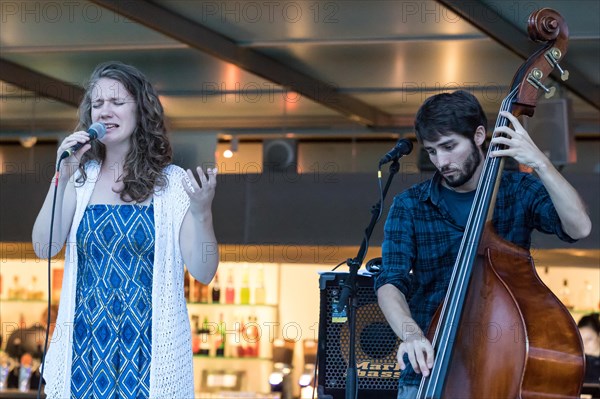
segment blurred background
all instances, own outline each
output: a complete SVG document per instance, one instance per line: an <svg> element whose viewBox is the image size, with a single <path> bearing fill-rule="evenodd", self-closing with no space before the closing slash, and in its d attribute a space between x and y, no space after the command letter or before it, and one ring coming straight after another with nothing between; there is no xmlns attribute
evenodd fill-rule
<svg viewBox="0 0 600 399"><path fill-rule="evenodd" d="M570 76L564 81L556 70L544 84L557 91L551 99L540 98L533 118L522 120L538 145L580 193L589 208L594 226L591 236L571 245L541 234L534 235L532 251L541 279L569 306L575 319L600 307L599 179L600 175L600 2L594 0L502 1L207 1L179 0L134 1L0 1L0 320L5 338L16 327L36 322L45 306L47 280L44 262L33 255L30 231L53 174L57 144L75 128L77 108L87 78L98 63L114 59L137 66L154 83L165 109L176 163L183 167L218 166L220 175L213 212L223 262L217 278L223 294L215 300L199 293L214 290L215 282L205 289L188 280L191 322L194 334L210 339L209 352L195 356L197 391L226 390L270 393L269 376L275 367L276 339L294 341L291 371L294 395L299 397L307 345L318 336L320 290L318 274L355 255L370 217L370 207L378 201L377 162L401 137L415 142L413 152L401 160L400 174L394 179L384 211L384 218L393 195L430 176L433 168L414 139L413 120L417 109L428 96L447 91L467 89L480 99L492 128L502 101L520 64L538 47L527 38L527 18L532 11L546 6L559 11L569 26L568 51L560 65ZM239 352L244 325L261 327L258 347ZM239 343L216 355L220 335L206 325L224 326ZM380 256L383 220L372 235L368 258ZM52 261L53 297L60 288L62 259ZM224 292L227 283L234 291L233 303L227 303ZM240 296L243 289L251 293L247 301Z"/></svg>

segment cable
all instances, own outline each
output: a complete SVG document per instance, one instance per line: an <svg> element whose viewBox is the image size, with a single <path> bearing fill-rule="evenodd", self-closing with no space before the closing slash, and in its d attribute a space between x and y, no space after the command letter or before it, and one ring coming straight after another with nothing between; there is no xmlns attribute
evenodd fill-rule
<svg viewBox="0 0 600 399"><path fill-rule="evenodd" d="M315 367L313 379L313 384L312 399L315 399L315 392L317 389L318 384L317 377L317 373L319 366L319 354L320 350L318 348L315 363Z"/></svg>
<svg viewBox="0 0 600 399"><path fill-rule="evenodd" d="M382 179L382 173L380 168L379 167L378 174L378 183L380 195L380 199L379 204L380 204L378 217L377 218L377 222L381 218L383 210L384 202L383 194Z"/></svg>
<svg viewBox="0 0 600 399"><path fill-rule="evenodd" d="M378 180L379 194L380 192L379 209L377 219L378 222L381 217L383 212L383 204L384 200L383 196L382 177L382 173L379 167L377 176ZM363 237L365 245L365 254L368 250L369 246L369 242L366 231L364 231L364 235ZM351 260L349 259L344 261L343 261L336 265L332 270L333 272L342 265Z"/></svg>
<svg viewBox="0 0 600 399"><path fill-rule="evenodd" d="M350 260L348 259L346 260L345 260L336 265L332 270L333 271L334 271L340 266L347 263Z"/></svg>
<svg viewBox="0 0 600 399"><path fill-rule="evenodd" d="M50 224L50 228L47 259L48 263L47 265L48 281L47 294L48 292L47 301L47 316L45 338L44 346L42 354L40 369L40 377L38 382L37 399L41 399L41 389L45 366L45 358L48 346L49 336L49 332L51 321L51 255L53 232L57 193L59 177L59 170L62 159L60 159L57 164L54 180L55 180L51 215Z"/></svg>
<svg viewBox="0 0 600 399"><path fill-rule="evenodd" d="M382 178L382 173L380 167L378 170L377 177L380 196L379 202L378 205L378 214L375 223L377 223L380 219L382 215L383 211L384 201L383 195ZM364 234L365 249L364 253L366 254L368 252L369 246L369 237L367 237L367 232L365 229Z"/></svg>

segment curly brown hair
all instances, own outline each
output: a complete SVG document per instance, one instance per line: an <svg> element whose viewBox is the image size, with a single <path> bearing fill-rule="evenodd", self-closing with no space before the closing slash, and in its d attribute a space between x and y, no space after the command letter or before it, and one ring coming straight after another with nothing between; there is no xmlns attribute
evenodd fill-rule
<svg viewBox="0 0 600 399"><path fill-rule="evenodd" d="M137 125L130 139L131 149L125 159L123 175L118 178L123 181L124 187L120 194L120 198L126 202L144 202L156 189L166 186L168 182L163 173L163 169L172 162L172 149L166 134L163 108L156 92L146 77L136 67L115 61L110 61L98 65L91 75L78 111L79 122L76 130L85 130L92 124L91 115L91 93L98 80L106 78L118 81L123 85L135 100L137 107ZM83 183L87 178L84 167L86 163L93 160L101 162L105 159L106 149L103 143L98 140L92 140L91 149L84 154L80 162L79 168L82 174L77 183Z"/></svg>

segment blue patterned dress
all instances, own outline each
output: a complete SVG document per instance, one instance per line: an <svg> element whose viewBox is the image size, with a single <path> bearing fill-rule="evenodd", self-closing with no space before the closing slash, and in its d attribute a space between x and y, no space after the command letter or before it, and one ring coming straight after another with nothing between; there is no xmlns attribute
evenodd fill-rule
<svg viewBox="0 0 600 399"><path fill-rule="evenodd" d="M73 341L71 396L77 398L149 398L149 382L151 353L152 289L154 251L154 224L153 205L147 206L127 204L123 205L88 205L77 233L78 264Z"/></svg>

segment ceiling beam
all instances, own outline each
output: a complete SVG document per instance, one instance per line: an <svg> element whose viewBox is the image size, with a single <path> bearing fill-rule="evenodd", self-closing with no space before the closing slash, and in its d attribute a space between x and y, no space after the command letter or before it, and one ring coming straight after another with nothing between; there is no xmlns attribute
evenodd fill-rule
<svg viewBox="0 0 600 399"><path fill-rule="evenodd" d="M92 0L94 3L161 33L193 48L207 53L222 60L233 64L249 72L290 89L320 104L343 114L351 120L368 126L379 127L393 126L393 119L391 115L379 109L346 94L341 93L335 85L317 79L294 69L253 49L241 46L229 38L200 24L150 2L144 1L98 0Z"/></svg>
<svg viewBox="0 0 600 399"><path fill-rule="evenodd" d="M79 106L80 101L83 97L85 91L82 87L56 79L2 58L0 58L0 80L29 91L36 93L43 97L53 99L75 107Z"/></svg>
<svg viewBox="0 0 600 399"><path fill-rule="evenodd" d="M271 117L186 117L166 118L168 129L173 132L184 131L201 131L214 130L225 131L233 129L246 129L263 132L265 137L276 134L294 133L298 130L307 129L315 129L338 128L350 131L354 129L365 129L365 127L352 122L340 115L322 116L317 115L308 117L304 116L299 117L289 116L284 119L279 116ZM42 130L42 125L44 131L62 131L73 128L73 119L65 118L46 118L37 116L35 125L40 127L38 131ZM3 119L0 125L0 138L4 133L23 132L29 132L31 128L31 120L27 118ZM396 126L388 129L367 127L371 132L382 131L393 133L412 128L412 119L398 117L394 119Z"/></svg>
<svg viewBox="0 0 600 399"><path fill-rule="evenodd" d="M530 40L527 34L505 18L493 8L481 2L475 1L453 0L436 0L441 4L449 9L488 35L502 45L524 59L528 58L540 46ZM561 81L558 73L555 69L551 75L563 85L595 108L600 110L600 86L587 78L575 65L569 61L568 56L560 62L561 67L571 73L568 81Z"/></svg>

